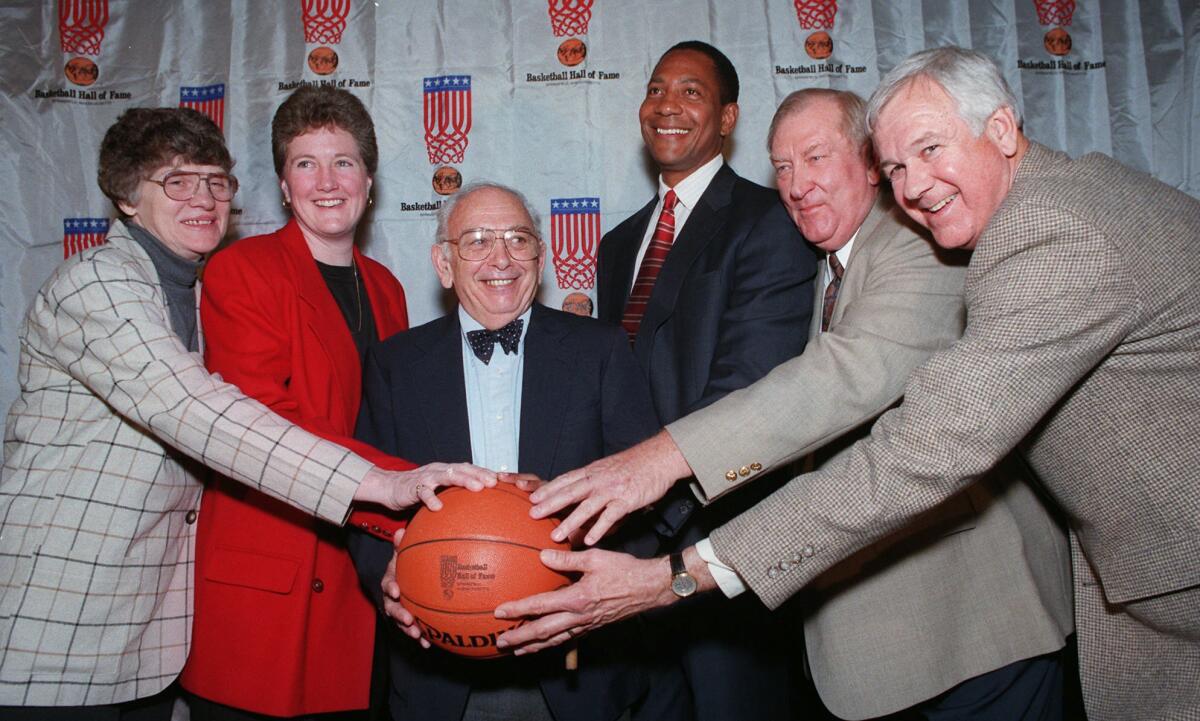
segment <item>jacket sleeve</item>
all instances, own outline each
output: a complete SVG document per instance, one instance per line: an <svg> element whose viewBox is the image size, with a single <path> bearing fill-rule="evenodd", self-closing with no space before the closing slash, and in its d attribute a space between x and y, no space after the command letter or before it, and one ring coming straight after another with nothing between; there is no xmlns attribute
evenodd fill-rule
<svg viewBox="0 0 1200 721"><path fill-rule="evenodd" d="M205 370L198 354L189 353L170 328L160 287L136 262L112 248L73 266L36 301L43 306L36 316L46 322L35 327L57 362L124 418L196 460L232 478L326 520L340 524L345 518L352 496L372 464L347 449L324 440L285 420Z"/></svg>

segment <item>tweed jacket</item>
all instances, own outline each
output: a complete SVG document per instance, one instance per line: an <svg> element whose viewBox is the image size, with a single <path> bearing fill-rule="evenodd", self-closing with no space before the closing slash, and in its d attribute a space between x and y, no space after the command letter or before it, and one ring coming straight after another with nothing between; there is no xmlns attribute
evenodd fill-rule
<svg viewBox="0 0 1200 721"><path fill-rule="evenodd" d="M994 477L926 514L916 524L865 549L818 578L816 592L806 597L804 635L812 676L825 706L841 719L865 719L890 714L932 698L960 682L1022 659L1058 650L1072 628L1067 540L1030 488L1010 474ZM702 499L719 496L759 477L736 472L742 467L753 468L759 458L822 448L825 459L867 433L871 419L899 400L908 374L932 353L951 344L961 333L964 317L961 293L967 258L937 250L888 197L880 197L857 233L828 331L818 334L818 319L804 355L783 364L756 385L667 427L698 476ZM768 500L745 513L748 520L789 512ZM771 446L786 434L783 448ZM761 558L734 560L753 565Z"/></svg>
<svg viewBox="0 0 1200 721"><path fill-rule="evenodd" d="M904 403L877 421L869 437L804 482L788 484L772 501L790 509L786 514L736 519L712 534L720 557L736 559L747 583L768 605L776 606L842 558L958 492L1018 445L1063 511L1110 604L1132 601L1200 585L1200 484L1196 483L1200 448L1200 202L1098 153L1076 160L1033 143L1020 164L1011 189L979 239L964 283L968 320L963 338L915 371L906 385ZM1081 665L1107 664L1081 643ZM1076 617L1081 630L1093 617Z"/></svg>
<svg viewBox="0 0 1200 721"><path fill-rule="evenodd" d="M371 467L366 461L283 420L205 370L200 354L189 353L171 329L164 295L152 262L119 221L112 223L107 243L66 260L37 293L20 332L19 394L5 428L5 460L0 485L0 705L97 705L151 696L176 678L187 656L191 629L194 535L205 465L333 523L342 523L359 482Z"/></svg>

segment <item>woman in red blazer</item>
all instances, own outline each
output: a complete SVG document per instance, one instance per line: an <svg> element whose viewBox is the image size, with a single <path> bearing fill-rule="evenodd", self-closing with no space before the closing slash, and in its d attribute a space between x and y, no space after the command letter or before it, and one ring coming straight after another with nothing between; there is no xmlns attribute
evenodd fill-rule
<svg viewBox="0 0 1200 721"><path fill-rule="evenodd" d="M361 362L368 346L408 326L402 286L384 266L362 255L354 245L355 229L367 206L378 155L372 120L360 101L347 91L302 86L279 107L272 122L272 147L285 205L290 205L294 219L275 233L243 239L212 258L205 272L201 308L208 367L284 416L320 434L344 439L352 434L360 400ZM259 718L258 714L291 717L365 709L368 705L375 618L343 543L343 530L322 524L244 486L219 478L205 491L199 516L195 580L195 617L191 653L180 681L191 696L192 720Z"/></svg>

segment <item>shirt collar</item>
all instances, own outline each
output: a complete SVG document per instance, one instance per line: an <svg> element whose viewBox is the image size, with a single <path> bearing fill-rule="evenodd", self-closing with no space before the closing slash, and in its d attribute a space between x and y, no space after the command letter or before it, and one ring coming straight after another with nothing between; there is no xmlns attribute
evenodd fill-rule
<svg viewBox="0 0 1200 721"><path fill-rule="evenodd" d="M467 332L475 330L481 330L485 327L469 314L460 304L457 310L460 323L462 336L465 342ZM524 341L528 332L532 311L532 306L518 317L524 321L522 325L520 345L518 347L518 354L523 352Z"/></svg>
<svg viewBox="0 0 1200 721"><path fill-rule="evenodd" d="M674 188L679 203L689 210L693 209L725 161L723 156L719 154L701 166L677 184ZM661 174L658 180L660 202L670 188L664 183Z"/></svg>

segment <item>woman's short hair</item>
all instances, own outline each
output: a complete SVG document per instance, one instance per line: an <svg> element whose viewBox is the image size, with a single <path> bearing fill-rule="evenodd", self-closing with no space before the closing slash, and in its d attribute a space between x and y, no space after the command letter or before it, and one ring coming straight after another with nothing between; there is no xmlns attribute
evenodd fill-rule
<svg viewBox="0 0 1200 721"><path fill-rule="evenodd" d="M304 85L295 90L277 109L272 122L272 148L274 165L277 175L282 176L286 159L288 143L307 132L321 128L342 129L353 137L368 173L374 175L378 166L378 150L373 121L369 113L361 101L350 92L329 86Z"/></svg>
<svg viewBox="0 0 1200 721"><path fill-rule="evenodd" d="M221 131L214 122L200 112L185 108L132 108L125 111L106 132L100 146L98 178L99 189L116 204L123 202L132 204L138 202L140 182L159 168L176 162L217 166L228 172L232 170L234 162L227 148Z"/></svg>

